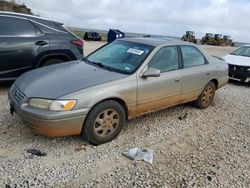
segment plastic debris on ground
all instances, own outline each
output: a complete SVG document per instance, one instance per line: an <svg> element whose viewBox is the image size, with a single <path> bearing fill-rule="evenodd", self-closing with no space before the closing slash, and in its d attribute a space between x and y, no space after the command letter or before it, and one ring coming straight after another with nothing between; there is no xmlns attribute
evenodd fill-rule
<svg viewBox="0 0 250 188"><path fill-rule="evenodd" d="M187 117L188 113L185 113L185 114L177 118L180 120L185 120Z"/></svg>
<svg viewBox="0 0 250 188"><path fill-rule="evenodd" d="M85 152L86 148L86 145L82 145L77 147L76 146L75 151L80 152L78 151L83 151L84 150Z"/></svg>
<svg viewBox="0 0 250 188"><path fill-rule="evenodd" d="M46 156L47 154L46 153L41 151L37 149L27 149L27 153L38 156Z"/></svg>
<svg viewBox="0 0 250 188"><path fill-rule="evenodd" d="M142 160L148 163L152 164L153 162L154 157L154 153L153 150L147 149L143 149L136 147L131 149L126 149L122 151L122 154L127 157L131 159L136 161L141 160Z"/></svg>

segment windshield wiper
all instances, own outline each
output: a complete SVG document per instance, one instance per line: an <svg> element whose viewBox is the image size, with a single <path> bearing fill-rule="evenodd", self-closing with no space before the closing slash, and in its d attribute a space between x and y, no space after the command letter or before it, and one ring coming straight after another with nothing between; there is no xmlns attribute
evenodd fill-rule
<svg viewBox="0 0 250 188"><path fill-rule="evenodd" d="M249 57L250 57L249 55L244 55L246 54L240 56Z"/></svg>
<svg viewBox="0 0 250 188"><path fill-rule="evenodd" d="M95 62L91 61L91 64L96 65L102 68L104 68L104 65L103 64L99 62Z"/></svg>
<svg viewBox="0 0 250 188"><path fill-rule="evenodd" d="M89 64L97 66L103 68L106 66L102 64L103 63L97 62L92 61L88 60L85 56L82 60Z"/></svg>
<svg viewBox="0 0 250 188"><path fill-rule="evenodd" d="M231 53L231 55L242 56L246 57L250 57L249 55L239 54Z"/></svg>
<svg viewBox="0 0 250 188"><path fill-rule="evenodd" d="M90 62L86 57L83 57L82 60L87 63L90 64L92 64L91 60Z"/></svg>

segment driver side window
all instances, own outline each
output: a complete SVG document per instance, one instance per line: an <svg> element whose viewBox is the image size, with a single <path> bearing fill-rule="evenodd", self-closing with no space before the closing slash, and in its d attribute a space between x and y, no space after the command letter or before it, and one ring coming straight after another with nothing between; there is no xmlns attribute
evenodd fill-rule
<svg viewBox="0 0 250 188"><path fill-rule="evenodd" d="M172 46L168 47L164 47L162 48L157 52L156 53L149 63L148 66L150 68L154 68L158 69L162 72L173 71L171 70L176 70L179 68L178 55L177 47L175 46Z"/></svg>

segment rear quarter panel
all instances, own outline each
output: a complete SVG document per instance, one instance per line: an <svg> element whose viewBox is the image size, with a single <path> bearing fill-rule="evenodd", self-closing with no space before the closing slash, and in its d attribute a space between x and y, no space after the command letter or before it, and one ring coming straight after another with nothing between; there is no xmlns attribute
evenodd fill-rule
<svg viewBox="0 0 250 188"><path fill-rule="evenodd" d="M196 46L203 54L206 58L208 61L210 65L211 75L210 79L216 79L218 82L218 89L226 84L227 84L228 80L228 65L226 61L218 57L212 56L210 55L204 50L199 46Z"/></svg>
<svg viewBox="0 0 250 188"><path fill-rule="evenodd" d="M215 57L211 57L211 61L210 59L212 66L215 77L218 81L218 88L220 88L226 84L227 84L229 78L228 75L228 66L227 62L219 58Z"/></svg>
<svg viewBox="0 0 250 188"><path fill-rule="evenodd" d="M50 42L50 50L67 50L71 51L74 55L76 59L81 59L83 56L83 48L78 47L71 43L72 40L78 40L75 37L68 34L47 34L48 37Z"/></svg>

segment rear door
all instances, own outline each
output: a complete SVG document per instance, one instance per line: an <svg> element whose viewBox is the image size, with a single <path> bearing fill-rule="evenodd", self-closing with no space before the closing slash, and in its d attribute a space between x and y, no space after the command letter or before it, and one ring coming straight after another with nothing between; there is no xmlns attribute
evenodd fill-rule
<svg viewBox="0 0 250 188"><path fill-rule="evenodd" d="M178 55L178 51L176 46L167 46L158 50L152 58L148 64L148 68L154 68L158 69L162 72L159 77L150 77L146 78L140 77L138 79L138 89L137 106L137 110L139 114L147 112L153 111L173 105L177 103L180 99L181 88L182 82L182 72L179 65L180 60Z"/></svg>
<svg viewBox="0 0 250 188"><path fill-rule="evenodd" d="M0 80L9 79L7 80L14 79L24 72L33 68L35 65L33 61L34 59L41 49L42 46L49 46L48 43L47 37L42 34L29 20L23 18L12 16L8 16L0 15L0 75Z"/></svg>
<svg viewBox="0 0 250 188"><path fill-rule="evenodd" d="M182 55L183 63L183 78L182 87L181 98L182 102L193 100L195 100L200 94L206 85L210 80L211 76L211 68L203 54L196 47L187 45L186 46L182 46L180 47Z"/></svg>

